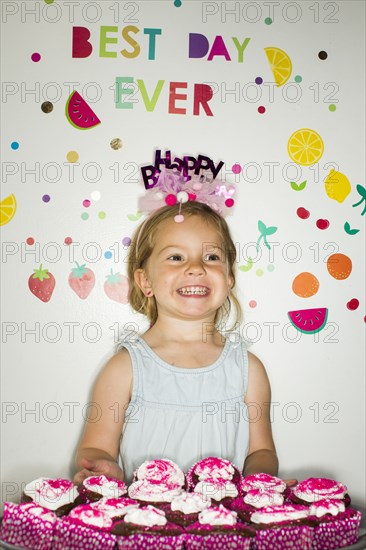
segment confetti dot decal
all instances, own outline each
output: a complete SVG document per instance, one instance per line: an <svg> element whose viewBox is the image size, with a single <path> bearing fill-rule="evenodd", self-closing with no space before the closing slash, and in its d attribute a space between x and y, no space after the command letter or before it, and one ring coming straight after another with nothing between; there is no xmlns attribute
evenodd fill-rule
<svg viewBox="0 0 366 550"><path fill-rule="evenodd" d="M67 161L71 163L77 162L79 158L79 156L77 152L75 151L69 151L66 156Z"/></svg>
<svg viewBox="0 0 366 550"><path fill-rule="evenodd" d="M120 138L116 138L111 140L110 145L112 149L117 150L121 148L122 148L123 144L121 139Z"/></svg>
<svg viewBox="0 0 366 550"><path fill-rule="evenodd" d="M87 208L91 205L91 201L87 199L86 198L83 202L83 206Z"/></svg>
<svg viewBox="0 0 366 550"><path fill-rule="evenodd" d="M343 280L349 277L351 273L352 269L352 263L351 259L347 256L341 253L337 253L330 256L327 261L327 267L329 274L333 277L338 280Z"/></svg>
<svg viewBox="0 0 366 550"><path fill-rule="evenodd" d="M44 0L46 4L52 4L54 1L55 0Z"/></svg>
<svg viewBox="0 0 366 550"><path fill-rule="evenodd" d="M258 106L258 111L260 114L264 114L266 111L265 107L264 106L260 106L259 108Z"/></svg>
<svg viewBox="0 0 366 550"><path fill-rule="evenodd" d="M98 191L94 191L91 193L91 197L93 201L99 201L101 197L101 193Z"/></svg>
<svg viewBox="0 0 366 550"><path fill-rule="evenodd" d="M104 254L104 257L107 259L111 259L112 257L112 252L108 251L107 250Z"/></svg>
<svg viewBox="0 0 366 550"><path fill-rule="evenodd" d="M257 302L255 300L251 300L249 303L249 307L254 308L257 306Z"/></svg>
<svg viewBox="0 0 366 550"><path fill-rule="evenodd" d="M241 165L239 164L234 164L232 167L232 172L235 174L237 174L241 173L242 169Z"/></svg>
<svg viewBox="0 0 366 550"><path fill-rule="evenodd" d="M267 267L267 271L272 272L274 271L275 267L273 264L269 264Z"/></svg>
<svg viewBox="0 0 366 550"><path fill-rule="evenodd" d="M53 104L51 102L47 101L42 103L41 108L42 111L47 114L51 112L52 112L53 108Z"/></svg>
<svg viewBox="0 0 366 550"><path fill-rule="evenodd" d="M26 244L31 246L31 244L32 246L35 242L34 238L30 237L26 239Z"/></svg>
<svg viewBox="0 0 366 550"><path fill-rule="evenodd" d="M181 7L182 3L182 1L180 0L174 0L174 6L177 7Z"/></svg>
<svg viewBox="0 0 366 550"><path fill-rule="evenodd" d="M98 217L101 219L105 219L106 217L106 213L103 211L101 211L98 213Z"/></svg>
<svg viewBox="0 0 366 550"><path fill-rule="evenodd" d="M256 275L260 277L263 276L264 272L262 269L257 269L256 271Z"/></svg>
<svg viewBox="0 0 366 550"><path fill-rule="evenodd" d="M300 75L296 75L294 79L295 82L297 83L301 83L302 81L302 77Z"/></svg>
<svg viewBox="0 0 366 550"><path fill-rule="evenodd" d="M323 51L320 51L318 54L319 59L324 60L326 60L328 56L327 52Z"/></svg>
<svg viewBox="0 0 366 550"><path fill-rule="evenodd" d="M263 83L263 79L261 77L257 77L255 80L255 83L259 85Z"/></svg>
<svg viewBox="0 0 366 550"><path fill-rule="evenodd" d="M47 194L43 195L42 198L43 202L48 203L51 199L51 197Z"/></svg>
<svg viewBox="0 0 366 550"><path fill-rule="evenodd" d="M270 17L266 17L264 21L266 25L270 25L274 22L273 21Z"/></svg>
<svg viewBox="0 0 366 550"><path fill-rule="evenodd" d="M292 285L292 289L295 294L300 297L305 298L311 297L317 293L319 288L319 282L317 278L311 273L307 272L302 272L294 278Z"/></svg>
<svg viewBox="0 0 366 550"><path fill-rule="evenodd" d="M356 310L359 306L359 300L355 298L352 298L347 304L347 308L352 311Z"/></svg>
<svg viewBox="0 0 366 550"><path fill-rule="evenodd" d="M310 212L306 209L303 207L301 207L297 209L297 213L298 217L302 219L306 219L309 218L310 214Z"/></svg>
<svg viewBox="0 0 366 550"><path fill-rule="evenodd" d="M37 52L36 52L32 54L31 59L34 62L39 62L41 58L41 55Z"/></svg>
<svg viewBox="0 0 366 550"><path fill-rule="evenodd" d="M85 212L81 214L81 218L85 221L89 219L89 214Z"/></svg>
<svg viewBox="0 0 366 550"><path fill-rule="evenodd" d="M13 150L17 150L19 147L19 143L15 141L11 143L11 147Z"/></svg>
<svg viewBox="0 0 366 550"><path fill-rule="evenodd" d="M324 219L319 219L316 221L316 225L319 229L324 230L328 228L330 224L330 222L328 220Z"/></svg>
<svg viewBox="0 0 366 550"><path fill-rule="evenodd" d="M130 237L124 237L122 240L123 247L124 246L129 247L131 245L131 241L132 242Z"/></svg>
<svg viewBox="0 0 366 550"><path fill-rule="evenodd" d="M328 108L330 112L332 112L336 111L336 105L332 104L331 103Z"/></svg>
<svg viewBox="0 0 366 550"><path fill-rule="evenodd" d="M73 241L71 237L67 237L64 239L64 243L67 245L71 245L71 244Z"/></svg>

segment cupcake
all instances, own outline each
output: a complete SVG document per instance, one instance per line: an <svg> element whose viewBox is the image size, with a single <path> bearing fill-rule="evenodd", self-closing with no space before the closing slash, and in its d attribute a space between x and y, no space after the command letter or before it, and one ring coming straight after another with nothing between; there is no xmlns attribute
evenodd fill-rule
<svg viewBox="0 0 366 550"><path fill-rule="evenodd" d="M198 521L186 527L185 546L186 550L225 550L228 548L234 548L238 550L249 550L255 533L250 527L238 522L237 519L237 513L228 509L222 505L215 507L211 507L199 513Z"/></svg>
<svg viewBox="0 0 366 550"><path fill-rule="evenodd" d="M274 490L249 489L244 496L241 496L233 500L230 504L229 508L237 512L240 519L246 522L250 522L251 515L258 509L269 506L281 506L284 502L284 495Z"/></svg>
<svg viewBox="0 0 366 550"><path fill-rule="evenodd" d="M329 550L351 545L357 542L359 527L361 519L361 513L351 508L346 508L344 502L339 499L324 499L311 504L309 510L309 520L313 520L315 525L312 546L313 550Z"/></svg>
<svg viewBox="0 0 366 550"><path fill-rule="evenodd" d="M18 505L11 503L5 502L3 518L0 530L0 540L13 545L36 550L50 550L53 546L53 542L56 523L60 521L55 513L40 506L32 502Z"/></svg>
<svg viewBox="0 0 366 550"><path fill-rule="evenodd" d="M295 503L305 504L309 506L311 503L326 499L334 499L343 500L346 506L350 505L351 500L347 492L347 487L338 481L326 478L308 478L297 484L291 491L289 496L289 500Z"/></svg>
<svg viewBox="0 0 366 550"><path fill-rule="evenodd" d="M160 460L152 460L146 461L140 465L140 467L135 470L133 481L144 480L154 484L166 484L179 487L184 487L186 482L184 473L178 465L172 461L167 459L162 459Z"/></svg>
<svg viewBox="0 0 366 550"><path fill-rule="evenodd" d="M136 481L129 486L128 491L128 496L143 505L152 504L158 507L163 503L171 502L173 498L179 495L183 492L183 488L169 483L152 483L145 479Z"/></svg>
<svg viewBox="0 0 366 550"><path fill-rule="evenodd" d="M244 477L241 484L241 489L243 493L247 493L249 491L253 489L258 489L264 491L274 491L279 493L283 493L286 488L286 483L281 479L277 477L264 473L257 473Z"/></svg>
<svg viewBox="0 0 366 550"><path fill-rule="evenodd" d="M81 502L77 488L71 481L63 479L51 479L41 477L27 484L24 489L22 494L21 501L28 503L32 502L42 507L52 511L57 515L60 516L66 515L72 508Z"/></svg>
<svg viewBox="0 0 366 550"><path fill-rule="evenodd" d="M167 503L163 509L168 520L184 527L198 521L198 514L211 506L211 498L204 498L200 493L190 493L185 491L172 499L171 503Z"/></svg>
<svg viewBox="0 0 366 550"><path fill-rule="evenodd" d="M285 504L281 506L270 506L259 509L251 515L251 524L255 526L256 533L255 546L255 550L282 550L285 548L291 548L291 550L311 550L312 544L313 527L307 520L309 513L308 506Z"/></svg>
<svg viewBox="0 0 366 550"><path fill-rule="evenodd" d="M214 504L221 504L228 505L230 501L238 496L242 479L240 471L228 460L216 457L208 457L197 462L191 467L187 475L188 485L190 490L201 494L205 498L210 498Z"/></svg>
<svg viewBox="0 0 366 550"><path fill-rule="evenodd" d="M194 488L194 492L201 495L204 500L211 499L213 504L223 504L228 507L234 498L235 499L238 495L238 489L236 485L230 481L214 480L208 480L204 481L199 481Z"/></svg>
<svg viewBox="0 0 366 550"><path fill-rule="evenodd" d="M183 550L184 539L183 535L184 531L182 527L167 521L164 511L149 505L149 506L132 509L124 516L123 520L115 521L112 531L117 537L118 549L143 550L169 550L174 549Z"/></svg>
<svg viewBox="0 0 366 550"><path fill-rule="evenodd" d="M132 499L122 497L120 498L107 498L103 497L103 498L97 501L90 504L90 507L101 511L109 515L112 519L119 518L123 517L130 509L139 507L139 503Z"/></svg>
<svg viewBox="0 0 366 550"><path fill-rule="evenodd" d="M53 550L82 550L114 549L116 544L116 537L110 532L113 525L113 520L108 514L88 504L78 506L71 511L68 516L63 518L57 524L55 528Z"/></svg>
<svg viewBox="0 0 366 550"><path fill-rule="evenodd" d="M110 498L117 498L121 497L127 493L127 488L124 482L119 480L110 478L103 475L98 476L93 476L87 477L79 487L78 489L83 502L86 503L97 501L103 497Z"/></svg>

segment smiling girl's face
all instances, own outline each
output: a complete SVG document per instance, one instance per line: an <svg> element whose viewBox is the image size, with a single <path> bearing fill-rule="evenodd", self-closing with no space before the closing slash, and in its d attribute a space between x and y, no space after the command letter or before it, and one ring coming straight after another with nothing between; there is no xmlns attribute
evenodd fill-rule
<svg viewBox="0 0 366 550"><path fill-rule="evenodd" d="M167 220L161 224L155 236L155 245L152 253L147 262L145 273L141 270L137 270L135 277L136 282L143 288L144 292L155 296L159 313L181 318L207 319L212 320L216 312L226 300L234 279L228 275L228 263L223 240L215 227L202 220L199 216L190 216L185 218L184 223L177 223L173 220Z"/></svg>

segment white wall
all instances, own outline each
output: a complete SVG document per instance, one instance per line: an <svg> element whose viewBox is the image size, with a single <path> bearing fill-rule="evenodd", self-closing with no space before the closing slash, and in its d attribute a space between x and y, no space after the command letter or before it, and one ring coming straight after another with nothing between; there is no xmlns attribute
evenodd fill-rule
<svg viewBox="0 0 366 550"><path fill-rule="evenodd" d="M138 222L127 218L137 212L137 198L145 192L138 180L138 167L152 162L155 149L169 149L178 156L204 154L226 163L221 175L237 185L236 208L229 222L239 253L238 266L245 265L259 236L258 220L277 228L270 251L262 244L262 255L249 272L238 271L238 288L247 323L239 330L244 337L255 340L252 350L266 363L272 386L273 426L283 477L331 476L346 483L355 503L362 506L365 494L364 265L364 218L356 185L364 185L364 4L360 2L297 3L205 2L183 0L182 7L175 7L173 1L101 2L72 3L2 2L2 34L3 120L1 141L3 178L1 198L15 194L18 212L2 229L2 500L16 500L24 483L40 476L69 476L71 461L83 424L83 415L97 371L112 353L117 333L132 324L142 333L148 324L127 306L110 301L103 291L103 283L111 268L126 275L124 237L131 235ZM148 113L138 91L133 109L115 109L113 87L117 75L143 79L150 97L159 79L166 81L154 111ZM294 165L287 153L288 138L298 128L316 129L324 141L324 153L318 163L310 167ZM72 128L64 114L71 81L103 122L87 132ZM118 43L106 46L109 51L132 50L120 34L126 25L138 26L139 57L99 58L99 27L118 26ZM328 325L315 336L302 334L288 326L287 311L315 307L329 308ZM222 35L232 61L217 56L211 61L188 58L188 33L204 33L212 46L215 36ZM27 279L41 263L56 276L56 288L48 304L37 300L28 289ZM86 300L80 300L68 286L68 276L76 260L93 269L97 285ZM286 85L277 88L263 48L271 45L286 51L292 61L292 75ZM342 204L328 198L323 183L333 164L348 177L353 189ZM94 51L88 59L71 58L72 26L89 27ZM334 249L351 258L354 270L346 280L336 280L327 273L326 258ZM210 104L214 116L192 114L194 83L209 83L215 92ZM301 272L312 272L321 283L318 293L303 299L292 292L292 279ZM187 82L187 101L177 101L177 107L187 107L187 115L168 113L169 82ZM143 28L160 28L154 60L148 60L148 37ZM250 38L241 63L231 37ZM80 155L73 177L65 155L74 149ZM304 191L293 191L289 181L308 181ZM45 99L53 102L55 108L47 115L40 110ZM308 209L311 217L302 221L295 212L300 206ZM108 143L119 136L124 148L114 152ZM325 231L315 227L319 217L331 223ZM343 228L346 221L360 232L349 236ZM345 305L355 297L361 304L352 312ZM73 238L75 259L63 239ZM231 168L237 162L244 170L234 176ZM98 203L90 198L95 189L102 194ZM38 64L29 58L36 51L42 55ZM273 24L263 22L274 8ZM317 56L322 49L329 54L325 61ZM36 245L24 245L28 237L34 237ZM253 84L258 75L265 81L261 86ZM82 206L84 199L92 200L89 209ZM42 195L50 194L50 203L42 202ZM10 147L15 140L21 145L16 151ZM89 212L89 220L81 220L82 212ZM261 104L267 111L262 115L257 110ZM224 11L236 7L236 16ZM101 210L107 214L104 220L97 216ZM112 259L103 257L111 249ZM332 113L328 104L337 105ZM256 299L255 309L248 304Z"/></svg>

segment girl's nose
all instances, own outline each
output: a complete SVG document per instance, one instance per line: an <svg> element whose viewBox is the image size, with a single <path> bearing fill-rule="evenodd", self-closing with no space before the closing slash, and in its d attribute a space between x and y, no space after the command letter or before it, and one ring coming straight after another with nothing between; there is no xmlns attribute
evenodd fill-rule
<svg viewBox="0 0 366 550"><path fill-rule="evenodd" d="M189 265L186 270L189 275L191 273L196 275L201 273L204 274L205 270L203 265L202 263L198 261L199 262L192 261Z"/></svg>

